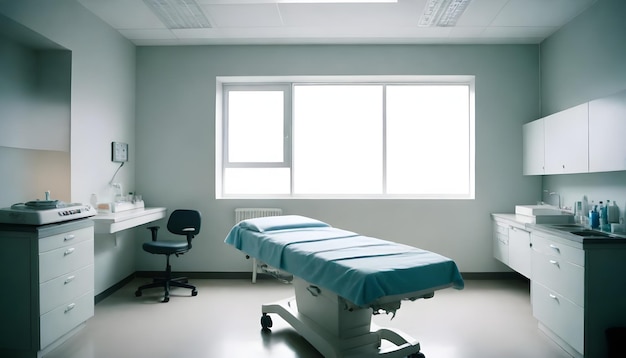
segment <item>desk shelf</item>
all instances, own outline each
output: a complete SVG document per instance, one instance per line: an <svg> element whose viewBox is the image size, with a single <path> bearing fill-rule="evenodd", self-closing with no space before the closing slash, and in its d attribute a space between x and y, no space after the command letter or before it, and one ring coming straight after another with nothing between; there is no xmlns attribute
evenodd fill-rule
<svg viewBox="0 0 626 358"><path fill-rule="evenodd" d="M95 234L113 234L120 231L132 228L164 218L166 215L166 208L143 208L107 214L99 214L93 217Z"/></svg>

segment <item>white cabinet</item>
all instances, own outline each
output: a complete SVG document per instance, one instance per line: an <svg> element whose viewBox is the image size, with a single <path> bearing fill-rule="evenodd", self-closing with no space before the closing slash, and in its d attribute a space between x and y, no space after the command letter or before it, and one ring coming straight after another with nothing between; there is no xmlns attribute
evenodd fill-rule
<svg viewBox="0 0 626 358"><path fill-rule="evenodd" d="M531 300L535 318L557 337L580 353L584 353L584 251L580 248L575 248L548 236L533 234L532 265Z"/></svg>
<svg viewBox="0 0 626 358"><path fill-rule="evenodd" d="M532 248L531 287L531 303L534 317L538 320L540 329L574 357L606 357L608 353L605 331L609 328L626 326L626 284L622 277L626 269L626 243L606 241L602 242L592 239L580 243L538 230L534 229L531 233Z"/></svg>
<svg viewBox="0 0 626 358"><path fill-rule="evenodd" d="M508 265L509 261L509 251L508 244L509 246L508 229L508 224L504 222L500 221L494 219L493 224L493 249L494 257L503 263Z"/></svg>
<svg viewBox="0 0 626 358"><path fill-rule="evenodd" d="M493 249L494 257L525 277L530 278L531 270L531 259L530 232L525 229L525 224L513 220L514 215L500 214L493 214Z"/></svg>
<svg viewBox="0 0 626 358"><path fill-rule="evenodd" d="M8 290L6 295L0 295L0 316L4 318L0 324L0 356L38 357L50 350L70 336L81 324L94 315L94 237L93 222L87 219L65 223L40 226L10 225L0 225L0 242L4 249L0 253L0 279Z"/></svg>
<svg viewBox="0 0 626 358"><path fill-rule="evenodd" d="M518 226L511 225L509 229L509 266L516 271L529 279L531 276L531 259L530 232Z"/></svg>
<svg viewBox="0 0 626 358"><path fill-rule="evenodd" d="M523 175L542 175L545 173L544 166L544 148L545 144L544 133L544 119L539 119L523 125Z"/></svg>
<svg viewBox="0 0 626 358"><path fill-rule="evenodd" d="M626 91L623 91L618 94L589 102L589 172L601 172L626 170Z"/></svg>
<svg viewBox="0 0 626 358"><path fill-rule="evenodd" d="M588 126L589 104L585 103L580 105L567 109L544 118L545 152L545 174L556 174L585 173L589 171L589 157Z"/></svg>
<svg viewBox="0 0 626 358"><path fill-rule="evenodd" d="M523 175L562 174L619 171L626 170L626 145L623 141L626 137L626 90L613 95L588 102L523 125Z"/></svg>

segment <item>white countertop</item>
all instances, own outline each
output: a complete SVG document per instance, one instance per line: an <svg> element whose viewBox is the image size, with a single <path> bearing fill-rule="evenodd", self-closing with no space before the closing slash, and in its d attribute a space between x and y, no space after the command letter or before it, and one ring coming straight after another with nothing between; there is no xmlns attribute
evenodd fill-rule
<svg viewBox="0 0 626 358"><path fill-rule="evenodd" d="M93 217L95 234L111 234L155 221L156 221L165 217L167 208L142 208L136 209L113 213L99 214Z"/></svg>

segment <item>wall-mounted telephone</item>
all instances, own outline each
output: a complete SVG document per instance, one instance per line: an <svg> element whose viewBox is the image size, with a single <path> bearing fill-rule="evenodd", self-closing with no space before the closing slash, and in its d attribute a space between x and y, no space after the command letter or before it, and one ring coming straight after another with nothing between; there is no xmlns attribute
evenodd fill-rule
<svg viewBox="0 0 626 358"><path fill-rule="evenodd" d="M128 160L128 144L126 143L116 142L112 142L112 152L111 161L121 163L129 161Z"/></svg>

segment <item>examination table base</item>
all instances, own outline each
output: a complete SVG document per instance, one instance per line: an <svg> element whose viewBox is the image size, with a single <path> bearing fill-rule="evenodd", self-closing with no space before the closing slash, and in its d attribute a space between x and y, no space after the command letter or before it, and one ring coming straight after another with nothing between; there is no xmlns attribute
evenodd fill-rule
<svg viewBox="0 0 626 358"><path fill-rule="evenodd" d="M269 313L277 314L287 322L325 357L329 358L364 357L383 357L392 358L409 357L416 358L425 356L420 351L420 343L405 333L395 329L381 328L371 322L372 308L355 307L332 292L310 284L304 280L294 277L295 297L288 298L277 302L262 305L261 325L266 331L273 325ZM382 340L391 343L384 346ZM425 298L433 295L425 294Z"/></svg>

